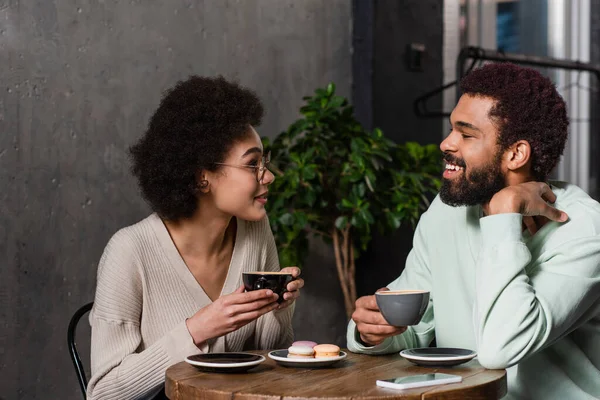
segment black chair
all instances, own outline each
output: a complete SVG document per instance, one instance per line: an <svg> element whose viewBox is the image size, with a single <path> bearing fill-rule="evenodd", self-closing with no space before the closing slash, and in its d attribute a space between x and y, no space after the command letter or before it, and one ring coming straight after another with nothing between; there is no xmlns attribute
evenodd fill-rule
<svg viewBox="0 0 600 400"><path fill-rule="evenodd" d="M75 340L76 328L81 317L91 310L94 303L91 302L79 308L73 315L69 323L67 335L68 346L71 358L74 365L78 380L83 394L83 398L86 399L87 379L84 368L79 356L76 346Z"/></svg>

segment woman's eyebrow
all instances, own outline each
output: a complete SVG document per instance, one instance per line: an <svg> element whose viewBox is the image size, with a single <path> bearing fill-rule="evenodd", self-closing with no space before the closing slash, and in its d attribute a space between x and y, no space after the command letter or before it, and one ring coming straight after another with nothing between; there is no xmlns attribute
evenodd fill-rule
<svg viewBox="0 0 600 400"><path fill-rule="evenodd" d="M253 147L249 149L242 155L241 159L242 158L244 158L247 156L254 153L262 154L263 150L259 147Z"/></svg>

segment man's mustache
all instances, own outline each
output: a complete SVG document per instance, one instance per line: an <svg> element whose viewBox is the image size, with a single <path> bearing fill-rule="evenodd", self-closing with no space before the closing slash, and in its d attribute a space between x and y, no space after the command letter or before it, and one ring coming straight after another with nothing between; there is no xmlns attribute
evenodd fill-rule
<svg viewBox="0 0 600 400"><path fill-rule="evenodd" d="M466 168L466 165L463 159L458 158L449 153L445 152L443 155L443 160L448 163L451 163L463 168Z"/></svg>

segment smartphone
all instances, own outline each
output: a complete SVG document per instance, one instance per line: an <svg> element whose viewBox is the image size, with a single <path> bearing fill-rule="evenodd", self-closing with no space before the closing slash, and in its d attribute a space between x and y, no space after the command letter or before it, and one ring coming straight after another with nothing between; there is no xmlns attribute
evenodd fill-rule
<svg viewBox="0 0 600 400"><path fill-rule="evenodd" d="M377 386L395 389L404 389L429 386L446 384L451 383L457 383L462 382L462 377L458 375L454 375L439 373L431 373L427 374L415 375L376 381Z"/></svg>

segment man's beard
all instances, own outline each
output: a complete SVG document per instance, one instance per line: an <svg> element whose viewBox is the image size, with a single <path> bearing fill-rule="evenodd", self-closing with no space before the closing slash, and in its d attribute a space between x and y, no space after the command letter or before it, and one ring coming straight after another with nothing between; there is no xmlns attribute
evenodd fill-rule
<svg viewBox="0 0 600 400"><path fill-rule="evenodd" d="M501 152L498 152L492 161L488 164L482 167L471 170L467 179L467 170L465 166L464 160L456 158L449 154L444 154L444 160L451 162L463 168L461 176L451 180L442 178L442 185L440 191L440 198L445 204L456 207L461 206L471 206L484 204L490 201L494 194L501 190L505 187L505 178L502 173L500 167Z"/></svg>

